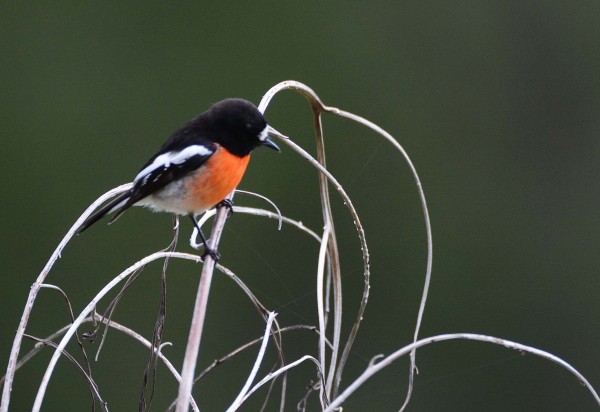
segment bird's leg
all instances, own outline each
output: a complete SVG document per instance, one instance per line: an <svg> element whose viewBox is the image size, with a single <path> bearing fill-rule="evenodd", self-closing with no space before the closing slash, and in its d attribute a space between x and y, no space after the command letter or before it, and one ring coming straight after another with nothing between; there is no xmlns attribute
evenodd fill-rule
<svg viewBox="0 0 600 412"><path fill-rule="evenodd" d="M227 208L228 212L227 216L228 218L232 216L233 214L233 200L228 198L225 198L225 199L218 203L215 207L216 208L223 207Z"/></svg>
<svg viewBox="0 0 600 412"><path fill-rule="evenodd" d="M201 256L203 260L207 255L210 255L215 262L215 263L218 262L221 256L217 251L210 248L206 239L193 214L188 214L198 232L202 241L204 245L205 250Z"/></svg>

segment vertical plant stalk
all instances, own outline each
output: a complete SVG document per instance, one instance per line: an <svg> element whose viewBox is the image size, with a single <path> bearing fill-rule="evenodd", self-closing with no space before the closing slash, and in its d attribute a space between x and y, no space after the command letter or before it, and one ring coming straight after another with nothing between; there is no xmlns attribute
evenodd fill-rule
<svg viewBox="0 0 600 412"><path fill-rule="evenodd" d="M328 250L332 279L333 289L334 313L333 348L330 361L329 373L325 374L326 380L326 391L327 397L331 397L332 386L335 374L340 345L342 318L342 287L340 259L331 206L329 195L329 190L327 177L319 172L319 180L324 224L328 230ZM314 128L315 128L317 140L317 161L326 169L325 147L324 143L321 113L323 106L319 99L311 98L310 100L313 110ZM323 369L325 369L325 360L323 360ZM327 333L324 329L322 332Z"/></svg>
<svg viewBox="0 0 600 412"><path fill-rule="evenodd" d="M423 213L427 239L427 265L424 285L414 333L413 342L417 341L427 299L431 279L433 247L431 224L424 191L416 169L406 151L390 134L380 127L364 118L337 108L325 106L313 90L300 82L292 81L284 81L272 87L265 95L261 104L267 105L272 98L280 91L289 89L297 91L306 97L311 103L314 113L327 112L350 120L367 127L383 137L399 151L407 163L415 181ZM365 285L363 291L363 296L357 317L340 358L333 387L332 399L336 396L341 380L343 370L359 328L368 300L370 277L368 250L363 251ZM411 396L416 368L416 346L411 353L410 358L409 384L406 398L402 410L406 407ZM357 228L359 232L359 237L364 236L361 228ZM317 132L321 129L319 125ZM361 248L363 242L361 238Z"/></svg>
<svg viewBox="0 0 600 412"><path fill-rule="evenodd" d="M208 298L216 261L208 254L204 261L197 293L190 330L183 363L176 407L176 412L184 412L188 411L192 390L196 365L206 313ZM213 250L217 250L218 246L224 227L228 212L226 207L219 207L217 211L209 241L209 247ZM231 200L234 197L232 192L227 198Z"/></svg>
<svg viewBox="0 0 600 412"><path fill-rule="evenodd" d="M330 398L336 370L336 366L340 345L342 318L342 293L341 268L338 248L329 195L328 177L319 172L320 195L324 224L329 229L328 250L330 272L332 276L334 303L334 320L332 345L333 345L328 376L323 376L326 383L326 394ZM322 167L326 168L325 150L321 114L328 110L319 97L311 88L299 82L293 81L284 81L271 88L263 97L259 105L259 110L264 111L274 96L282 90L293 90L298 92L306 98L310 104L313 112L313 123L316 136L318 162ZM368 251L364 241L363 254L364 261L368 262ZM364 233L359 223L357 227L360 237L364 240ZM368 280L368 263L366 263L365 276ZM326 364L322 364L323 370Z"/></svg>
<svg viewBox="0 0 600 412"><path fill-rule="evenodd" d="M363 295L357 317L351 331L343 353L335 373L335 379L334 384L339 384L341 373L340 368L342 369L356 335L362 319L368 298L370 286L369 281L370 277L369 266L369 254L364 231L357 212L351 200L343 188L331 173L326 169L315 159L303 149L295 143L289 139L283 139L282 142L286 144L318 170L326 177L342 198L347 208L350 213L358 233L363 257L363 261L365 273L365 285L363 291ZM334 346L333 352L336 350Z"/></svg>
<svg viewBox="0 0 600 412"><path fill-rule="evenodd" d="M335 398L340 382L343 370L363 318L368 300L370 288L370 259L364 231L357 214L349 200L346 204L352 215L358 234L362 252L364 281L363 294L355 321L348 337L338 364L336 365L340 344L342 313L341 271L339 261L339 255L329 200L329 194L327 184L327 180L333 183L336 189L346 201L347 197L337 182L321 170L318 166L313 164L320 170L321 198L325 222L330 225L331 230L330 241L330 265L333 279L334 309L334 326L333 347L329 374L326 378L329 398ZM324 112L340 115L340 109L326 106L311 88L299 82L293 81L284 81L271 88L264 96L261 105L266 105L279 92L283 90L294 90L303 95L310 103L313 111L314 125L317 136L317 145L319 164L324 170L323 163L325 162L321 115ZM302 153L295 149L305 158L310 157L306 152Z"/></svg>
<svg viewBox="0 0 600 412"><path fill-rule="evenodd" d="M322 372L326 377L326 357L325 353L326 347L325 341L326 329L324 303L325 302L324 295L324 275L326 254L330 236L330 229L327 225L323 233L321 245L319 253L319 257L317 273L317 303L319 327L319 361L322 366ZM320 392L321 398L322 398L327 389L320 386Z"/></svg>

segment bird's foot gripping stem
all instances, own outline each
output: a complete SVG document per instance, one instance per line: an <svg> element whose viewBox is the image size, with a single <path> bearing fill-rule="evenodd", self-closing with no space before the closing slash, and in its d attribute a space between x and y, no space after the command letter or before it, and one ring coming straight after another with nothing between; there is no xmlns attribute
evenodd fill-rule
<svg viewBox="0 0 600 412"><path fill-rule="evenodd" d="M232 216L233 214L233 200L227 198L223 200L216 205L215 208L224 207L226 208L228 212L227 215L228 218Z"/></svg>

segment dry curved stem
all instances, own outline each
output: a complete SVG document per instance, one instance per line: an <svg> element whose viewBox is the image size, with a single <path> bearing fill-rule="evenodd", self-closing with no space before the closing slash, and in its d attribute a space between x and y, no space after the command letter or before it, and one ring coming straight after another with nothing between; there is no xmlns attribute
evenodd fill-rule
<svg viewBox="0 0 600 412"><path fill-rule="evenodd" d="M360 314L354 324L337 368L334 370L330 369L330 373L335 373L337 383L339 383L337 376L341 376L341 371L349 354L353 342L356 336L366 305L368 298L370 285L369 284L370 273L369 264L369 255L364 232L360 219L353 205L351 200L341 185L330 172L302 148L286 136L281 135L280 139L316 168L324 175L339 193L350 213L359 236L363 258L363 268L365 275L365 286L358 314ZM335 352L335 339L333 342Z"/></svg>
<svg viewBox="0 0 600 412"><path fill-rule="evenodd" d="M262 341L262 337L253 340L239 347L233 351L224 356L220 358L215 360L195 378L195 383L201 379L208 373L220 365L229 360L240 353L258 343ZM318 336L322 335L316 326L306 325L294 325L290 326L284 327L277 332L282 333L295 330L307 330L315 332ZM331 348L332 344L325 338L326 344ZM278 333L274 331L270 331L271 335Z"/></svg>
<svg viewBox="0 0 600 412"><path fill-rule="evenodd" d="M325 341L325 335L326 333L323 288L324 290L324 272L329 240L331 233L330 229L327 225L323 233L321 245L319 253L317 273L317 307L320 333L319 346L319 361L322 366L324 375L327 376L325 367L326 363L325 348L326 350ZM328 389L320 385L320 396L324 397L324 392Z"/></svg>
<svg viewBox="0 0 600 412"><path fill-rule="evenodd" d="M280 375L287 372L288 370L297 366L307 360L312 361L317 367L318 375L321 382L321 386L325 384L322 371L318 360L313 357L309 355L305 355L299 359L275 371L270 373L266 376L253 387L246 395L242 400L243 402L262 386L268 382L274 379ZM321 398L321 404L323 409L325 409L329 401L325 398Z"/></svg>
<svg viewBox="0 0 600 412"><path fill-rule="evenodd" d="M251 290L244 282L229 269L219 264L218 263L217 269L230 278L238 285L247 296L265 321L268 321L268 318L272 312L267 309L265 305L263 305ZM276 319L274 321L276 327L274 330L274 341L277 347L279 357L279 361L283 366L285 363L285 359L284 357L280 332L281 328Z"/></svg>
<svg viewBox="0 0 600 412"><path fill-rule="evenodd" d="M149 352L148 362L144 371L142 387L140 396L139 407L139 411L150 410L151 404L154 397L156 386L156 378L158 366L158 361L157 356L160 352L162 345L162 339L166 320L167 298L167 270L171 259L168 257L164 259L161 274L161 296L159 309L155 323L152 336L151 349ZM163 251L173 252L176 248L179 236L179 218L175 213L172 216L173 237L169 245ZM149 398L146 402L146 392L149 376L151 376L151 389Z"/></svg>
<svg viewBox="0 0 600 412"><path fill-rule="evenodd" d="M251 301L262 317L268 322L272 312L267 309L258 299L247 285L229 269L219 264L218 263L217 269L230 278L241 288ZM285 362L281 332L281 327L275 318L271 323L275 323L274 334L274 342L276 346L279 358L278 363L283 366ZM285 403L285 390L287 382L286 374L283 378L281 399L282 411ZM268 395L265 402L265 404L268 400ZM273 367L276 368L277 364Z"/></svg>
<svg viewBox="0 0 600 412"><path fill-rule="evenodd" d="M146 257L135 263L120 274L111 281L92 299L75 320L65 334L56 349L48 365L39 387L32 410L34 412L39 412L48 384L61 352L66 346L68 342L83 321L94 309L102 298L124 279L128 277L138 269L155 260L163 258L170 257L190 260L201 263L201 259L197 256L184 253L174 252L157 252Z"/></svg>
<svg viewBox="0 0 600 412"><path fill-rule="evenodd" d="M276 219L282 222L290 225L295 227L301 231L304 232L314 238L316 241L321 242L321 238L317 233L312 230L308 228L300 221L294 220L285 216L271 212L267 210L263 209L247 207L234 206L233 209L235 213L239 213Z"/></svg>
<svg viewBox="0 0 600 412"><path fill-rule="evenodd" d="M276 215L278 220L278 230L281 230L283 220L283 216L280 210L275 203L265 196L259 194L254 192L236 189L234 191L235 194L244 194L250 196L256 197L267 202L274 208L277 213ZM217 210L214 208L206 211L197 222L198 227L202 228L202 227L211 217L216 216ZM203 245L203 243L197 241L198 231L196 227L194 227L190 239L190 246L195 249L200 249ZM233 206L231 206L233 212L243 210L248 211L256 208L248 208ZM272 211L262 215L272 217ZM231 201L233 194L229 198ZM262 209L255 209L257 210L264 210Z"/></svg>
<svg viewBox="0 0 600 412"><path fill-rule="evenodd" d="M239 213L244 213L252 215L270 217L287 223L294 226L300 230L311 236L320 242L320 237L314 232L304 226L301 222L295 221L279 214L277 215L269 211L260 209L234 206L234 212ZM265 317L268 312L265 306L261 304L252 292L235 274L225 267L218 265L217 268L222 272L233 279L246 294L250 299L261 314ZM285 410L286 375L284 375L282 385L281 410ZM198 223L200 227L209 219L214 215L214 211L209 211L202 216ZM281 343L277 337L275 340L280 358L281 365L285 364ZM194 231L190 240L190 244L200 246L196 240L196 231ZM281 329L276 320L277 329ZM330 348L331 344L327 342Z"/></svg>
<svg viewBox="0 0 600 412"><path fill-rule="evenodd" d="M311 381L307 384L306 389L306 391L304 395L297 404L295 409L299 412L306 412L306 407L308 403L309 398L311 395L313 393L321 388L321 383L317 381Z"/></svg>
<svg viewBox="0 0 600 412"><path fill-rule="evenodd" d="M47 284L42 284L41 287L50 289L58 291L62 296L66 303L70 321L73 322L74 320L74 316L71 303L69 298L67 294L59 287L55 285ZM87 371L87 373L91 378L92 374L91 367L87 353L79 336L80 335L76 331L75 336L77 344L81 350L83 355ZM51 341L51 339L47 339L45 340Z"/></svg>
<svg viewBox="0 0 600 412"><path fill-rule="evenodd" d="M276 314L275 312L270 312L268 316L267 323L265 328L265 332L261 342L262 342L257 357L249 375L242 389L231 405L227 410L227 412L232 412L238 409L242 405L243 401L242 401L248 392L255 378L264 357L269 336L271 331L271 327Z"/></svg>
<svg viewBox="0 0 600 412"><path fill-rule="evenodd" d="M263 337L259 337L239 347L225 355L215 360L195 377L194 384L195 384L216 368L246 350L259 343L263 340ZM290 326L284 327L277 331L271 330L270 335L272 336L276 333L283 333L296 330L309 330L319 334L318 328L316 326L306 325L294 325ZM167 409L167 411L173 410L176 401L175 399ZM326 339L327 346L331 347L331 343Z"/></svg>
<svg viewBox="0 0 600 412"><path fill-rule="evenodd" d="M120 186L107 192L90 205L70 229L61 241L53 253L31 288L28 297L23 313L14 338L7 368L6 376L0 406L0 412L8 412L15 370L22 341L36 297L41 287L57 259L60 258L63 249L75 234L77 230L87 217L90 216L95 209L107 200L130 189L132 183L128 183Z"/></svg>
<svg viewBox="0 0 600 412"><path fill-rule="evenodd" d="M330 372L326 379L325 391L331 396L333 382L340 344L342 321L342 292L341 269L339 253L329 194L328 180L323 174L319 174L320 195L323 214L324 226L331 228L328 243L329 269L329 275L333 285L334 310L333 347L329 368ZM310 104L313 114L313 124L316 136L317 158L319 163L326 169L326 159L321 115L327 108L315 92L307 86L299 82L293 81L284 81L271 88L263 97L259 106L265 108L276 94L284 90L295 90L305 97ZM368 252L366 248L366 242L364 242L363 259L365 250L368 262ZM368 284L368 268L365 272L366 283ZM327 294L327 308L329 308L329 294ZM330 284L328 280L328 292Z"/></svg>
<svg viewBox="0 0 600 412"><path fill-rule="evenodd" d="M317 240L321 240L315 233L309 230L300 223L282 216L277 207L273 204L279 214L275 215L271 212L253 208L246 208L234 207L234 211L270 217L277 217L280 222L284 221L293 225L316 238ZM257 308L264 313L267 313L266 308L258 301L254 295L246 285L230 271L217 264L217 268L229 276L244 290L247 295L254 303ZM201 227L216 213L212 210L208 210L198 221L198 226ZM190 239L190 246L197 248L202 245L197 241L197 230L194 229ZM281 344L276 340L282 364L283 364L283 353L280 346ZM285 401L285 379L282 397L282 409L283 411ZM194 383L192 381L190 389L190 393Z"/></svg>
<svg viewBox="0 0 600 412"><path fill-rule="evenodd" d="M312 237L320 243L322 238L315 232L307 227L300 221L294 220L283 215L274 213L265 209L251 207L237 206L233 206L234 213L244 214L275 219L279 221L295 227L301 231L304 232ZM197 231L194 227L190 240L190 244L193 248L198 249L202 246L202 242L197 242ZM206 221L215 215L215 210L209 210L198 220L198 224L202 229L202 227Z"/></svg>
<svg viewBox="0 0 600 412"><path fill-rule="evenodd" d="M151 342L146 339L141 335L128 327L124 326L113 320L110 321L104 317L96 313L92 316L87 316L80 324L98 322L107 324L107 326L116 330L138 341L147 348L151 349ZM28 353L18 360L16 367L17 371L45 347L40 344L33 347ZM163 353L155 348L152 350L157 351L158 357L172 374L177 381L180 381L180 376L177 370ZM69 324L58 330L45 338L46 341L52 341L63 334L73 325ZM192 398L191 403L192 409L195 411L200 411ZM0 380L0 385L4 381L5 377L3 376Z"/></svg>
<svg viewBox="0 0 600 412"><path fill-rule="evenodd" d="M281 230L282 224L283 223L282 214L280 210L276 204L271 200L267 197L257 193L249 191L237 189L236 188L235 193L244 194L249 196L256 197L269 203L275 210L276 211L279 218L278 221L279 225L278 226L278 230ZM233 210L235 211L235 207Z"/></svg>
<svg viewBox="0 0 600 412"><path fill-rule="evenodd" d="M256 297L248 287L230 270L218 264L207 269L206 262L203 268L203 275L206 271L210 283L215 267L231 278L237 283L250 299L261 315L267 320L269 311L266 308ZM196 363L197 359L197 354L189 354L191 345L196 345L196 340L199 348L199 336L193 335L201 335L202 331L203 325L199 323L195 325L193 318L189 337L183 371L185 371L187 362L188 374L191 367L191 373L194 373ZM210 286L210 284L202 286L202 279L199 287L194 312L199 318L205 316L206 307ZM182 379L176 403L176 410L187 410L187 405L181 405L182 390L189 391L190 397L194 381L192 376L192 382L185 382L185 387ZM198 222L199 228L216 213L217 217L213 226L213 234L220 214L225 208L218 208L216 212L210 210L205 213ZM285 361L281 344L281 336L277 334L274 340L278 349L279 361L283 365ZM196 248L201 245L196 241L197 231L195 228L190 239L190 245ZM285 398L285 374L282 392L282 405L284 404ZM276 320L275 323L278 331L281 329ZM221 233L224 226L224 221L220 228ZM233 193L229 197L231 200ZM223 215L226 219L227 214ZM213 236L210 237L212 242ZM192 360L192 356L196 357ZM194 366L190 366L192 362Z"/></svg>
<svg viewBox="0 0 600 412"><path fill-rule="evenodd" d="M417 341L424 312L431 280L433 253L433 245L432 232L430 218L425 195L419 176L413 163L404 148L386 131L377 125L362 117L336 108L329 108L329 112L348 119L363 125L369 128L386 139L390 143L400 152L408 166L415 181L422 210L426 233L427 245L427 258L425 279L413 338L413 342ZM410 357L409 384L405 401L401 408L401 412L407 406L411 396L414 385L414 376L416 369L416 348L411 353Z"/></svg>
<svg viewBox="0 0 600 412"><path fill-rule="evenodd" d="M417 348L430 344L442 341L449 340L463 339L490 343L523 352L532 354L555 363L561 366L575 376L589 391L600 407L600 397L596 391L585 377L572 366L568 363L560 358L548 352L529 346L496 337L485 335L466 333L455 333L434 336L419 340L396 351L377 363L369 365L365 371L334 400L324 412L332 412L341 406L345 400L371 377L401 357L413 351Z"/></svg>
<svg viewBox="0 0 600 412"><path fill-rule="evenodd" d="M83 344L81 340L78 332L75 332L75 338L77 343L82 353L85 364L85 368L86 370L84 374L86 378L92 386L90 386L90 390L93 402L95 396L95 392L98 392L98 389L93 380L91 367L87 353ZM54 290L60 293L66 303L70 321L73 322L74 320L74 316L71 303L69 298L67 294L59 287L55 285L47 284L42 284L41 287L49 289ZM50 347L54 344L52 340L45 339L44 342L51 342ZM64 353L67 357L71 356L66 350ZM78 362L76 367L82 368ZM97 399L101 402L104 402L99 398ZM74 358L72 362L77 362Z"/></svg>
<svg viewBox="0 0 600 412"><path fill-rule="evenodd" d="M95 409L95 400L97 399L101 406L104 411L108 412L107 403L101 396L97 385L90 374L86 370L68 351L62 350L61 352L63 356L67 358L76 368L86 380L92 394L92 400L94 404L91 409ZM56 348L57 346L55 342L30 335L24 333L24 337L25 337L34 341L38 342L37 344L48 346Z"/></svg>
<svg viewBox="0 0 600 412"><path fill-rule="evenodd" d="M214 269L212 257L208 256L204 264L193 313L193 317L182 372L182 379L179 389L176 412L184 412L187 408L187 400L190 396L193 383L193 378L206 310L210 286ZM332 371L335 370L335 363L339 342L341 327L341 276L339 268L339 256L334 234L330 238L329 254L331 264L334 268L333 272L338 280L334 285L336 308L336 321L334 327L334 348L332 358ZM211 249L216 250L227 216L222 212L223 208L219 208L213 227L213 232L211 236ZM333 224L330 207L326 180L320 176L321 186L321 195L325 219L328 225L333 229ZM318 146L322 148L322 131L320 125L320 114L315 109L315 123L318 127ZM263 113L271 97L264 96L259 106L259 110ZM320 149L318 155L324 163L324 150ZM307 94L306 96L312 99L314 108L318 106L315 99ZM194 236L189 243L194 246ZM231 201L233 193L228 196ZM313 91L312 95L316 96Z"/></svg>
<svg viewBox="0 0 600 412"><path fill-rule="evenodd" d="M15 372L17 371L42 350L44 346L42 345L35 345L33 348L19 359L18 360L15 366ZM52 341L66 332L71 325L70 323L62 328L46 337L45 340ZM0 378L0 385L2 385L6 378L6 374ZM92 322L92 318L90 317L83 322Z"/></svg>
<svg viewBox="0 0 600 412"><path fill-rule="evenodd" d="M99 359L108 335L109 330L108 326L120 301L126 292L142 273L143 267L141 267L130 275L117 294L111 301L103 312L103 316L108 322L100 322L95 329L91 332L84 334L84 338L91 342L94 342L103 324L105 327L103 332L102 332L100 341L94 359L97 363Z"/></svg>
<svg viewBox="0 0 600 412"><path fill-rule="evenodd" d="M329 232L327 238L327 255L329 258L329 273L333 290L333 302L334 311L333 316L334 320L333 325L333 349L330 360L329 370L329 374L324 373L326 380L326 385L320 390L325 392L320 397L331 397L332 386L339 354L342 324L342 288L341 267L338 246L329 194L328 182L327 177L320 173L319 178L324 225L326 226ZM326 169L326 161L321 112L320 100L311 95L309 99L311 103L313 112L313 121L316 134L317 152L317 158L320 164ZM325 368L326 362L321 365ZM324 345L320 345L324 349Z"/></svg>
<svg viewBox="0 0 600 412"><path fill-rule="evenodd" d="M425 280L413 340L417 340L424 311L431 279L432 267L433 246L431 226L425 195L418 173L406 151L390 134L380 127L364 118L338 108L325 106L313 90L307 86L297 81L284 81L271 88L264 96L260 104L266 107L274 96L282 90L295 90L305 96L311 103L314 113L327 112L350 120L363 125L367 127L383 137L399 151L407 163L415 181L424 219L427 241L427 263ZM363 298L355 324L341 356L333 387L333 398L337 392L345 364L362 318L367 301L369 288L369 273L368 268L365 272L365 287L363 293ZM406 406L412 393L414 378L414 373L416 369L415 360L416 351L411 353L411 362L409 374L409 384L407 396L402 409ZM320 122L317 130L321 131Z"/></svg>
<svg viewBox="0 0 600 412"><path fill-rule="evenodd" d="M147 348L156 353L158 359L162 361L177 381L182 380L178 372L174 366L162 352L162 347L167 343L163 343L159 348L154 347L152 343L146 339L141 335L133 330L122 325L114 321L110 321L110 327L115 329L122 333L129 336L143 344ZM190 405L194 412L199 412L199 409L193 397L190 401ZM102 322L108 322L100 316L96 314L95 319Z"/></svg>
<svg viewBox="0 0 600 412"><path fill-rule="evenodd" d="M177 252L158 252L144 258L128 268L116 277L110 282L90 301L86 307L74 321L65 331L64 335L61 341L58 345L45 373L37 394L33 409L35 411L39 410L50 378L59 356L62 352L70 339L76 332L78 328L85 320L88 315L92 312L99 302L104 296L124 279L137 272L146 265L151 262L163 258L174 258L191 260L197 262L202 262L201 258L195 255ZM219 265L219 269L233 278L237 278L229 270ZM103 323L109 324L108 320L101 316L96 314L96 319L98 319ZM263 306L250 292L249 297L260 306ZM250 290L238 279L237 283L245 290ZM112 328L114 322L110 321L110 325ZM148 343L149 348L152 344ZM193 398L190 402L193 403Z"/></svg>

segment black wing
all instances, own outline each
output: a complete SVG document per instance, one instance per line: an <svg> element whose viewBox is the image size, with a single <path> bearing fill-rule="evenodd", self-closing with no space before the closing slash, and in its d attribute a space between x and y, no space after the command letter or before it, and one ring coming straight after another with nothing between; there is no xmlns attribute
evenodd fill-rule
<svg viewBox="0 0 600 412"><path fill-rule="evenodd" d="M88 218L79 229L78 234L106 215L114 212L111 222L118 218L124 211L139 201L161 189L170 183L201 167L219 147L214 142L206 137L209 133L205 129L202 114L175 132L162 146L158 152L143 166L134 180L134 184L131 190L121 195Z"/></svg>
<svg viewBox="0 0 600 412"><path fill-rule="evenodd" d="M152 158L139 172L134 181L134 185L129 199L126 205L130 206L161 189L170 183L185 176L201 167L212 155L216 150L216 145L197 144L188 146L181 150L169 151L158 155Z"/></svg>

